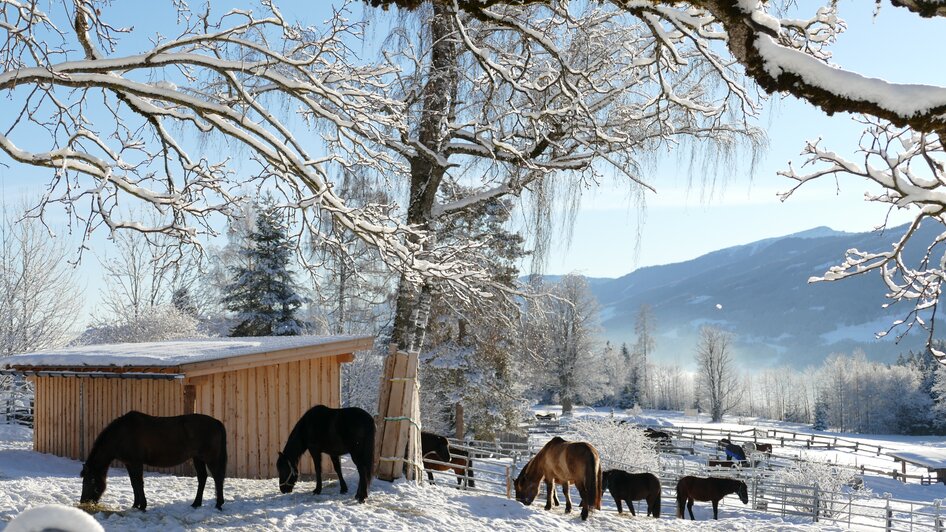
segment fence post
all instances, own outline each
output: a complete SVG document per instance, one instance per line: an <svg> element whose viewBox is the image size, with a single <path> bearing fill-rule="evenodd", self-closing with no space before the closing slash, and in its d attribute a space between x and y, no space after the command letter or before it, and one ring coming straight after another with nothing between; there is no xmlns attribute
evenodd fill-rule
<svg viewBox="0 0 946 532"><path fill-rule="evenodd" d="M506 491L506 495L507 499L513 498L511 496L512 487L511 474L510 466L506 464L505 469Z"/></svg>
<svg viewBox="0 0 946 532"><path fill-rule="evenodd" d="M885 531L890 532L893 527L893 514L892 510L890 506L890 493L884 493L885 501Z"/></svg>
<svg viewBox="0 0 946 532"><path fill-rule="evenodd" d="M934 500L934 528L935 532L943 532L943 527L941 518L940 513L941 499Z"/></svg>
<svg viewBox="0 0 946 532"><path fill-rule="evenodd" d="M817 523L819 521L820 499L820 487L816 482L814 486L813 509L813 522Z"/></svg>
<svg viewBox="0 0 946 532"><path fill-rule="evenodd" d="M852 528L851 527L851 523L853 511L853 493L849 492L848 495L849 499L848 510L848 529Z"/></svg>

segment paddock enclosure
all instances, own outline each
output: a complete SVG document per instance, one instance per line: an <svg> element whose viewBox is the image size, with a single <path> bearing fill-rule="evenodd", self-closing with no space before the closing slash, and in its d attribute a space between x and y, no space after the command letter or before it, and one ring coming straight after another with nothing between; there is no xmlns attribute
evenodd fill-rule
<svg viewBox="0 0 946 532"><path fill-rule="evenodd" d="M84 461L98 433L113 419L133 409L158 417L195 413L210 415L222 421L227 428L228 459L227 476L241 478L276 478L275 460L296 421L313 405L340 406L340 364L353 361L355 352L372 348L373 336L296 336L282 337L216 338L134 344L93 345L8 357L5 372L23 373L35 386L33 446L35 451ZM191 475L194 468L189 462L173 468L156 470ZM303 473L314 473L313 461L306 457L299 465ZM334 472L327 457L323 457L326 472Z"/></svg>

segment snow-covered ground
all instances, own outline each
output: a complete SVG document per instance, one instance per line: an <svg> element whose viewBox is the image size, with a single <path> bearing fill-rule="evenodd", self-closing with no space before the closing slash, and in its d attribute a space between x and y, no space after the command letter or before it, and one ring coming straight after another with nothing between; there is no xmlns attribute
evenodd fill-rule
<svg viewBox="0 0 946 532"><path fill-rule="evenodd" d="M329 482L319 497L310 493L311 483L301 483L296 492L288 495L279 494L276 480L228 479L225 488L226 501L223 511L216 511L210 503L199 509L190 508L196 488L196 479L154 474L146 474L145 490L149 505L147 512L130 509L134 497L124 470L111 469L108 488L94 517L107 530L208 530L215 529L292 530L462 530L507 531L586 530L692 530L692 523L673 518L673 502L665 500L663 506L664 516L659 520L617 514L612 502L606 495L603 511L593 513L588 522L583 523L576 512L566 516L560 508L546 513L539 501L528 507L499 495L462 491L444 486L417 486L404 482L390 483L374 481L366 504L358 505L349 495L339 495L336 482ZM81 487L78 461L31 452L30 431L21 427L0 424L0 522L6 523L23 511L39 505L55 503L73 506L77 503ZM696 504L695 512L703 530L767 531L772 530L820 530L824 528L804 523L795 524L745 507L728 506L721 509L721 520L710 522L711 510L708 504ZM357 481L350 469L346 474L352 483Z"/></svg>

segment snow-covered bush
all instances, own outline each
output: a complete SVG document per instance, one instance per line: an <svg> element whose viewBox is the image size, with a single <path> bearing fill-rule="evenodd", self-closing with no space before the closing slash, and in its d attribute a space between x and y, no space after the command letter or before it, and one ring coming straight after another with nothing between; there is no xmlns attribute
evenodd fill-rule
<svg viewBox="0 0 946 532"><path fill-rule="evenodd" d="M642 428L630 423L623 423L613 418L580 417L570 421L569 429L575 433L574 439L589 442L597 449L602 463L602 469L618 468L635 472L657 472L659 468L659 459L653 440L647 438Z"/></svg>
<svg viewBox="0 0 946 532"><path fill-rule="evenodd" d="M777 470L773 476L774 480L786 484L801 486L810 486L810 489L793 490L797 497L786 496L788 504L793 504L801 508L811 508L812 502L817 489L819 493L841 493L857 487L865 491L862 480L854 469L837 465L827 461L802 456L802 460L796 462L792 467ZM820 515L827 516L833 515L847 501L840 501L833 497L819 497Z"/></svg>
<svg viewBox="0 0 946 532"><path fill-rule="evenodd" d="M112 343L128 343L151 342L190 338L203 336L198 329L198 320L191 315L176 308L172 305L160 305L151 308L148 312L142 314L136 319L129 315L117 321L102 321L89 327L75 343L79 345L86 345Z"/></svg>

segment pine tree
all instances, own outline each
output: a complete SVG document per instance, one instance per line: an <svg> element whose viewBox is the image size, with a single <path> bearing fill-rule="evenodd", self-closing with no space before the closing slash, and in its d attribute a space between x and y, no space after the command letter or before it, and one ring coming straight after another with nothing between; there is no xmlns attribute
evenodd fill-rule
<svg viewBox="0 0 946 532"><path fill-rule="evenodd" d="M281 336L302 334L304 327L303 322L296 318L296 312L304 302L289 267L293 248L287 235L288 229L280 216L272 196L267 196L259 207L255 230L250 233L247 243L239 252L244 259L239 265L229 268L232 281L227 285L224 300L227 310L236 313L237 324L231 331L230 336Z"/></svg>

